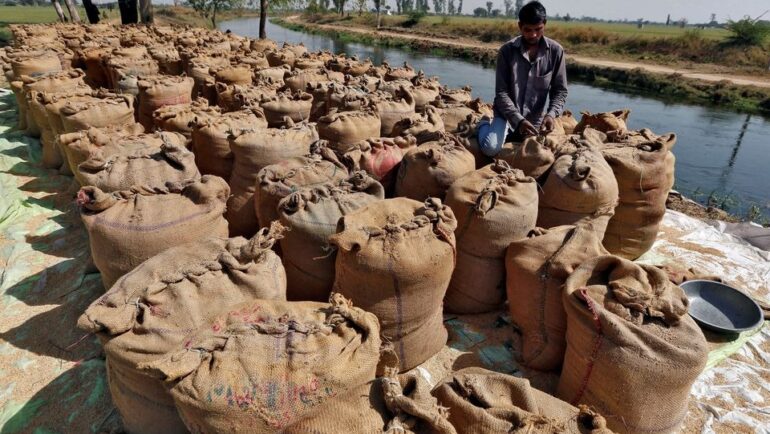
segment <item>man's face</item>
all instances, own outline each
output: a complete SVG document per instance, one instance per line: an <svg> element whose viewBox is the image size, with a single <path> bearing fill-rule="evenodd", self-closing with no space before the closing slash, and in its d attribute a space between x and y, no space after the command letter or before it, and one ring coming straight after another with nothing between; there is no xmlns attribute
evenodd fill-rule
<svg viewBox="0 0 770 434"><path fill-rule="evenodd" d="M536 24L525 24L519 21L518 26L522 36L528 45L536 45L540 40L543 36L545 27L545 22L540 23Z"/></svg>

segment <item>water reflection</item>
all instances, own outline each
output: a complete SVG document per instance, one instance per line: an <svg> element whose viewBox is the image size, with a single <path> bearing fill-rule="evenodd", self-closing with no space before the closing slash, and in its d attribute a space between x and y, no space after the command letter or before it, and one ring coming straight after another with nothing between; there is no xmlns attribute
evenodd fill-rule
<svg viewBox="0 0 770 434"><path fill-rule="evenodd" d="M627 107L632 109L628 127L635 129L647 127L658 133L677 132L678 141L673 151L676 156L676 189L703 202L711 195L731 195L730 211L740 214L745 213L754 203L770 219L770 196L767 191L770 180L770 154L766 144L770 136L770 120L761 116L749 116L713 107L705 107L680 103L672 99L662 100L630 93L626 90L611 90L572 82L567 106L577 113L583 110L598 112ZM475 96L492 101L494 88L494 70L475 63L407 51L348 42L324 36L296 32L268 23L268 36L280 42L303 43L312 51L325 50L357 56L361 59L371 58L376 65L386 59L392 66L407 62L431 75L439 76L442 82L451 87L471 86ZM225 22L219 28L229 28L237 34L254 37L258 34L254 19Z"/></svg>

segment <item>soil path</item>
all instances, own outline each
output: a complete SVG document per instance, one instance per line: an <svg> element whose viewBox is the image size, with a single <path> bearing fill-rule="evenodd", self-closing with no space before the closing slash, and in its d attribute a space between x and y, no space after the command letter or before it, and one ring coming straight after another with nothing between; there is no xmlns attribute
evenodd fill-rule
<svg viewBox="0 0 770 434"><path fill-rule="evenodd" d="M693 69L681 68L673 68L661 65L654 65L642 63L608 60L567 54L568 60L576 63L625 70L630 70L638 68L653 73L668 75L673 74L679 74L684 78L713 82L727 81L737 85L770 88L770 78L731 75L701 72ZM448 39L433 37L421 34L384 30L374 32L373 29L349 26L343 26L327 24L312 24L302 22L300 16L295 15L284 19L288 21L328 30L342 31L351 33L370 34L374 33L378 35L411 40L418 39L422 41L439 45L466 48L478 48L496 50L500 47L500 43L487 43L465 38L458 38Z"/></svg>

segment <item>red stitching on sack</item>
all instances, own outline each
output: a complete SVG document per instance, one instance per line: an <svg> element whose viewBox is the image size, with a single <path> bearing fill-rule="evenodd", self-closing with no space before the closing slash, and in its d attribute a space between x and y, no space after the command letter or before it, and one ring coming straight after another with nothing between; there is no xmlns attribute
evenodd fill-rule
<svg viewBox="0 0 770 434"><path fill-rule="evenodd" d="M581 297L586 303L589 310L593 316L594 324L596 328L596 335L594 338L594 344L589 359L585 375L582 380L580 387L576 395L571 402L572 406L577 405L578 401L582 398L586 388L593 369L596 358L603 341L603 330L593 301L587 294L587 288L582 288L577 291Z"/></svg>

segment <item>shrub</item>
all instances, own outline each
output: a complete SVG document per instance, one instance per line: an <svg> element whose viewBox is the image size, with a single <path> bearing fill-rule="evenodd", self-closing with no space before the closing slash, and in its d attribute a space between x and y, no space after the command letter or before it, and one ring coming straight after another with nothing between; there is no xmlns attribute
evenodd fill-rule
<svg viewBox="0 0 770 434"><path fill-rule="evenodd" d="M425 13L418 10L414 10L410 12L407 17L407 20L403 22L402 27L412 27L418 24L425 15Z"/></svg>
<svg viewBox="0 0 770 434"><path fill-rule="evenodd" d="M745 18L741 20L728 22L727 29L732 33L728 38L728 42L736 45L753 46L761 46L770 33L770 25L760 21L756 21L749 18Z"/></svg>

